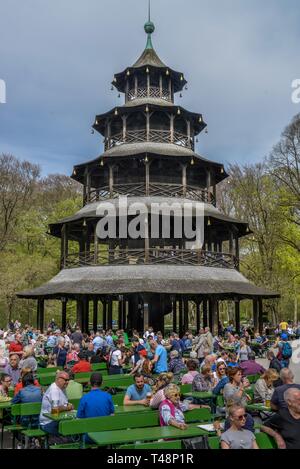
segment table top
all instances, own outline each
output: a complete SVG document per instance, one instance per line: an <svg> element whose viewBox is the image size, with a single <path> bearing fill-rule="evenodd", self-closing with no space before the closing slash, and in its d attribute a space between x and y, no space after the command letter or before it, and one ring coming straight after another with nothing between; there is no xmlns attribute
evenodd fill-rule
<svg viewBox="0 0 300 469"><path fill-rule="evenodd" d="M253 410L267 412L272 412L274 411L270 408L272 407L267 407L263 404L259 403L252 403L254 404L249 404L246 406L247 410Z"/></svg>
<svg viewBox="0 0 300 469"><path fill-rule="evenodd" d="M99 432L88 433L89 438L94 441L98 445L104 446L129 443L139 441L147 441L171 438L187 438L200 436L210 434L206 431L197 427L198 424L189 424L185 430L182 430L171 426L163 427L151 427L123 430L119 430Z"/></svg>
<svg viewBox="0 0 300 469"><path fill-rule="evenodd" d="M144 413L151 413L156 411L151 409L151 408L140 405L130 406L125 406L121 405L119 406L115 405L115 414L128 413L137 413L135 412ZM44 413L43 415L53 421L55 421L59 422L63 420L69 420L77 418L77 412L78 411L74 410L73 411L69 411L61 412L58 414Z"/></svg>
<svg viewBox="0 0 300 469"><path fill-rule="evenodd" d="M191 391L193 392L183 393L183 397L191 397L201 399L211 399L216 396L210 391L196 392L198 391Z"/></svg>

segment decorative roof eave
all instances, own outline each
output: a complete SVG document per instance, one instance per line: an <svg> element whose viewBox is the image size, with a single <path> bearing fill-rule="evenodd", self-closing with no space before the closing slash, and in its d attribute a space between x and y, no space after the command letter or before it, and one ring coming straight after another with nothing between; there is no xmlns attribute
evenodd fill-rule
<svg viewBox="0 0 300 469"><path fill-rule="evenodd" d="M174 93L180 92L184 88L188 81L184 78L184 74L176 71L165 65L161 62L161 65L156 64L148 62L150 63L142 63L137 62L133 67L128 67L123 71L114 75L114 79L111 84L120 92L125 93L126 89L126 84L127 78L132 74L141 73L145 73L148 67L150 74L152 70L153 71L158 72L156 71L163 72L167 76L171 78L174 86Z"/></svg>
<svg viewBox="0 0 300 469"><path fill-rule="evenodd" d="M164 107L165 107L166 112L171 113L185 117L192 121L194 127L193 128L196 136L197 135L202 132L207 126L203 119L203 115L201 114L192 112L180 106L176 105L171 106L166 101L165 106L161 104L155 104L149 100L149 103L144 104L137 103L136 105L126 106L117 106L105 113L96 116L95 121L92 127L94 129L102 135L105 136L105 129L106 125L105 121L110 118L114 118L118 116L129 114L140 111L144 112L159 111L164 111Z"/></svg>
<svg viewBox="0 0 300 469"><path fill-rule="evenodd" d="M81 267L74 269L66 269L62 271L47 283L37 288L16 293L19 298L30 298L34 299L41 298L55 298L59 299L64 296L81 295L98 295L138 293L187 294L195 294L228 298L276 298L280 297L279 293L270 291L252 284L239 272L233 269L196 266L169 266L165 265L153 266L133 265L135 266L111 266Z"/></svg>
<svg viewBox="0 0 300 469"><path fill-rule="evenodd" d="M226 172L223 164L215 161L209 160L189 149L173 144L146 142L135 144L123 144L113 148L105 152L96 158L74 166L74 169L71 178L83 184L84 180L84 172L87 167L93 167L100 165L101 161L105 161L111 159L116 160L117 158L124 159L130 157L138 157L143 158L145 154L157 157L166 156L191 159L191 158L195 158L195 166L199 164L215 169L216 182L218 183L230 176Z"/></svg>

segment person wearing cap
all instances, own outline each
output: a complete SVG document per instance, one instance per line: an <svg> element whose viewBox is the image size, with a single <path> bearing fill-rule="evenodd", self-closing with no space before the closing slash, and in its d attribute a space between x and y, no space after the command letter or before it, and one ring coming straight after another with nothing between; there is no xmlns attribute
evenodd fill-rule
<svg viewBox="0 0 300 469"><path fill-rule="evenodd" d="M132 346L134 354L134 364L136 365L140 358L139 353L141 350L145 350L145 349L144 345L141 344L139 340L139 337L135 336L132 340Z"/></svg>
<svg viewBox="0 0 300 469"><path fill-rule="evenodd" d="M170 360L168 364L168 371L173 373L174 375L179 374L182 370L186 369L186 367L181 356L178 351L179 350L172 350L170 353Z"/></svg>
<svg viewBox="0 0 300 469"><path fill-rule="evenodd" d="M151 362L148 358L146 349L143 349L139 351L139 359L129 374L132 375L137 374L135 373L140 373L146 376L150 375L151 374L152 366Z"/></svg>
<svg viewBox="0 0 300 469"><path fill-rule="evenodd" d="M288 341L288 337L289 338L287 333L282 333L280 337L282 339L277 343L278 351L277 357L281 363L282 368L287 368L289 367L290 359L292 355L292 348Z"/></svg>

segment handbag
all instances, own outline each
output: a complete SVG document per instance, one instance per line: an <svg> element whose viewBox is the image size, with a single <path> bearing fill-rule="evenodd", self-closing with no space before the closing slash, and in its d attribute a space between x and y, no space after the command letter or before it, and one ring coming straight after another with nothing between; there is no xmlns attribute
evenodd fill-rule
<svg viewBox="0 0 300 469"><path fill-rule="evenodd" d="M210 448L207 435L202 436L189 439L186 439L182 440L183 448L186 449L210 449Z"/></svg>

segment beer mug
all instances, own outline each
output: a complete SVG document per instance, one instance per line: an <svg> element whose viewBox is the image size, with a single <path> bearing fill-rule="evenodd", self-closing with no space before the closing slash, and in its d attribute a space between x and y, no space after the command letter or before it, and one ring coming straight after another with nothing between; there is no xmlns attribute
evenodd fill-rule
<svg viewBox="0 0 300 469"><path fill-rule="evenodd" d="M56 415L60 414L59 413L59 401L55 400L53 400L51 404L51 414Z"/></svg>
<svg viewBox="0 0 300 469"><path fill-rule="evenodd" d="M265 407L266 407L270 408L271 406L271 400L270 399L266 399L265 402Z"/></svg>

